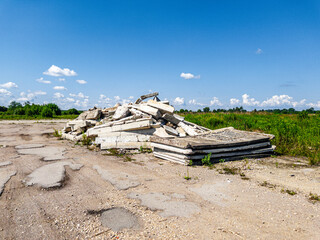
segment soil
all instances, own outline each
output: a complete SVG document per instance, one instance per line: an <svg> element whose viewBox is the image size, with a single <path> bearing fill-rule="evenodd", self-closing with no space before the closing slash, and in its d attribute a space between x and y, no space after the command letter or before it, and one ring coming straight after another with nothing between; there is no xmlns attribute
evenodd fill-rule
<svg viewBox="0 0 320 240"><path fill-rule="evenodd" d="M175 164L155 158L152 153L135 154L128 156L114 156L92 148L93 150L66 140L60 140L52 135L54 129L61 129L67 121L46 121L1 121L0 130L0 163L9 161L13 163L0 165L0 174L17 171L5 185L0 200L0 239L300 239L320 239L320 202L309 200L309 193L320 195L320 168L309 166L306 159L284 156L219 163L210 168L201 166L189 167ZM44 188L37 185L27 186L24 180L33 172L43 166L60 161L67 161L71 163L65 166L65 175L61 187ZM44 151L29 151L27 155L18 153L17 145L42 144L54 151L61 149L63 160L44 161ZM109 210L119 208L130 214L128 227L118 231L110 226L122 226L124 214L114 214L110 218L111 224L105 224L101 215ZM84 165L78 170L71 169L72 164ZM131 187L118 187L124 185ZM133 181L140 184L132 184Z"/></svg>

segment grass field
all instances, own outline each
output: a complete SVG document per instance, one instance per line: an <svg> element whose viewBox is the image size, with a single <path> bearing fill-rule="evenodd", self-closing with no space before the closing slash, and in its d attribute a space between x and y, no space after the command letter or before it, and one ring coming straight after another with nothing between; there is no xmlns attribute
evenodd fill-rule
<svg viewBox="0 0 320 240"><path fill-rule="evenodd" d="M277 146L275 153L293 156L307 157L311 165L320 164L320 115L302 114L291 114L255 113L190 113L184 115L186 120L203 126L211 129L215 129L232 126L237 129L242 130L255 131L274 134L275 137L271 143Z"/></svg>

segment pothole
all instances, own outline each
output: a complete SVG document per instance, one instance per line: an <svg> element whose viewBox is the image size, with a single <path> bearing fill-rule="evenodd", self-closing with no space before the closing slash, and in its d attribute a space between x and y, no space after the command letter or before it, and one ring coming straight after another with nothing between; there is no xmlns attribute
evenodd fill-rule
<svg viewBox="0 0 320 240"><path fill-rule="evenodd" d="M124 229L137 229L140 227L139 218L127 209L121 207L117 207L115 208L111 208L106 210L101 213L100 219L103 226L109 228L113 231L115 232L120 231Z"/></svg>

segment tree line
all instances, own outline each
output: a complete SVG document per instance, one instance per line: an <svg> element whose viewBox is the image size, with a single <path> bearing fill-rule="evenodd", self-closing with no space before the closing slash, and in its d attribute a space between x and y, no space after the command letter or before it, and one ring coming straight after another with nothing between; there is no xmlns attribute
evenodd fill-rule
<svg viewBox="0 0 320 240"><path fill-rule="evenodd" d="M65 115L78 115L82 112L74 108L73 108L66 110L61 110L55 103L41 104L43 105L26 102L22 105L21 103L14 101L12 101L9 105L8 107L2 106L0 106L0 112L2 115L13 116L26 116L33 117L37 116L46 117L51 117Z"/></svg>

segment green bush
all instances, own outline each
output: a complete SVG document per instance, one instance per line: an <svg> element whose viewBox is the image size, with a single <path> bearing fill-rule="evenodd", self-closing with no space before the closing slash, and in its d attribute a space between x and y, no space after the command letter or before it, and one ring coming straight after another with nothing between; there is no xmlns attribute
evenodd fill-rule
<svg viewBox="0 0 320 240"><path fill-rule="evenodd" d="M53 111L53 110L46 106L42 109L41 114L41 116L44 117L53 117L54 112Z"/></svg>

